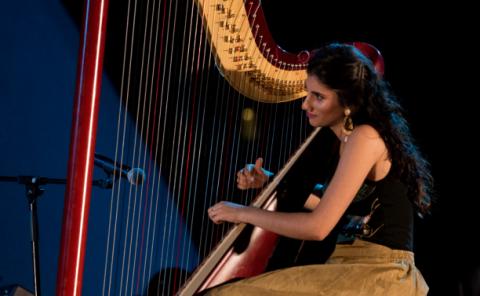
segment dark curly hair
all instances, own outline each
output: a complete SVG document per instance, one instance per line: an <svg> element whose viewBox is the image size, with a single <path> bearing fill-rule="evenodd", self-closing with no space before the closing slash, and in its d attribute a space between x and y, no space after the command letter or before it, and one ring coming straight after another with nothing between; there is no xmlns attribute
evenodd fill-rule
<svg viewBox="0 0 480 296"><path fill-rule="evenodd" d="M428 162L423 158L413 140L406 121L403 115L403 110L384 79L375 69L371 61L356 48L348 44L333 43L314 51L308 63L307 74L315 76L323 83L336 92L342 106L351 108L351 118L356 125L365 124L373 126L379 133L386 144L392 164L392 172L406 184L409 197L417 207L417 212L421 215L428 213L431 206L431 196L433 181L429 168Z"/></svg>

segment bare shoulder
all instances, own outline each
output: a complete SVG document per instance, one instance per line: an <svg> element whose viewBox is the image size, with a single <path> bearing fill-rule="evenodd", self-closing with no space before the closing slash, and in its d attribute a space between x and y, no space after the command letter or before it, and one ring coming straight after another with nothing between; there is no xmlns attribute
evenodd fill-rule
<svg viewBox="0 0 480 296"><path fill-rule="evenodd" d="M356 126L353 131L349 138L354 137L358 137L365 138L373 140L382 140L379 133L373 126L366 124L361 124L363 125Z"/></svg>
<svg viewBox="0 0 480 296"><path fill-rule="evenodd" d="M383 152L386 148L385 143L377 130L373 126L366 124L356 126L351 135L349 136L348 141L346 147L350 146L363 147L373 152L375 151L379 153Z"/></svg>

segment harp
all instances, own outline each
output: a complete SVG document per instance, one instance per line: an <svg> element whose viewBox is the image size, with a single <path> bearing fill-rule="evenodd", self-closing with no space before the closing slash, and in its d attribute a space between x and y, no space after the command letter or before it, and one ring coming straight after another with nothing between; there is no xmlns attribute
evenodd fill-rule
<svg viewBox="0 0 480 296"><path fill-rule="evenodd" d="M216 201L228 199L249 204L257 194L236 191L233 177L238 169L258 156L264 156L266 166L278 173L309 133L297 99L303 96L304 67L309 53L290 54L280 49L269 34L259 1L224 0L112 2L109 9L122 11L117 24L111 14L109 23L118 25L125 33L111 55L119 55L117 87L119 95L118 114L115 125L116 137L109 153L120 166L126 165L143 169L147 176L142 184L134 186L115 175L106 225L95 224L104 228L105 243L101 246L105 262L100 266L85 266L86 251L98 248L90 241L87 246L87 230L94 222L90 216L93 167L96 144L102 65L107 20L108 0L86 1L71 138L69 165L57 283L57 295L81 295L84 280L96 282L86 293L96 295L136 295L145 292L152 276L160 271L159 282L167 283L162 295L172 295L188 282L194 271L228 233L229 227L214 227L206 218L206 209ZM198 290L182 287L183 296Z"/></svg>

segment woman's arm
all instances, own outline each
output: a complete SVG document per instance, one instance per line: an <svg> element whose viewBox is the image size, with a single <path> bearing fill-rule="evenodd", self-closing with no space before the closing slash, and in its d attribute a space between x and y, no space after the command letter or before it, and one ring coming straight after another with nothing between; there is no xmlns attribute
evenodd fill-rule
<svg viewBox="0 0 480 296"><path fill-rule="evenodd" d="M216 224L225 221L236 223L249 223L284 236L298 239L317 240L322 240L329 234L355 196L371 169L384 153L386 148L384 143L377 132L371 126L363 125L357 127L349 137L349 141L345 145L335 173L324 194L322 200L311 213L294 213L272 212L256 208L241 206L236 204L225 202L218 203L209 209L209 216Z"/></svg>

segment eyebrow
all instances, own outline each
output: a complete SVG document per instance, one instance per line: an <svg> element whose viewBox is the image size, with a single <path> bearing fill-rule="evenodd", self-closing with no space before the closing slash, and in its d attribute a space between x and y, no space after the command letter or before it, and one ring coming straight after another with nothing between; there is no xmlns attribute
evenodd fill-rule
<svg viewBox="0 0 480 296"><path fill-rule="evenodd" d="M309 91L313 94L317 96L322 96L320 97L325 98L326 96L326 94L322 92L316 91ZM304 83L304 90L308 92L306 81Z"/></svg>

